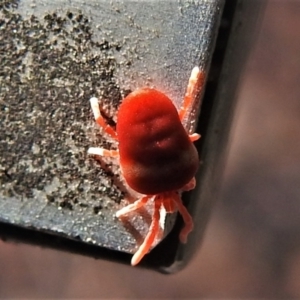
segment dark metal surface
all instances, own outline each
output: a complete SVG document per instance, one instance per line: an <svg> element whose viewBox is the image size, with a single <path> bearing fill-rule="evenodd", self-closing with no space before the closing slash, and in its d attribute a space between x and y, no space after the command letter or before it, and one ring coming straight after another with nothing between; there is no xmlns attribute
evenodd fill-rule
<svg viewBox="0 0 300 300"><path fill-rule="evenodd" d="M133 253L149 225L149 216L138 215L125 224L116 219L114 215L117 209L126 204L123 200L127 193L122 187L118 166L115 162L108 162L108 168L86 155L89 146L114 147L114 143L95 126L88 101L91 96L100 97L108 107L113 117L121 100L129 91L145 85L153 86L169 95L179 107L184 94L188 78L192 67L199 64L207 72L212 54L222 11L223 1L143 1L139 2L123 1L53 1L5 0L0 5L0 116L1 120L0 165L0 218L3 230L7 230L10 224L25 228L24 234L30 235L30 229L62 237L62 243L79 240L69 248L90 244L101 247L79 250L100 257L108 249ZM212 111L213 98L207 105L211 107L204 115L205 121L199 124L205 139L201 146L202 166L200 170L198 187L190 196L189 207L194 215L196 226L195 234L191 237L190 246L195 244L201 239L213 198L210 194L218 183L219 162L224 158L218 151L219 147L225 150L230 118L219 115L230 113L217 103ZM179 245L177 237L180 224L176 223L175 230L147 258L145 264L169 272L176 270L190 255L191 246L187 248ZM235 7L233 4L228 21L232 20ZM199 101L196 107L196 117L200 111ZM174 223L175 214L166 222ZM214 125L208 130L209 122ZM209 119L212 113L216 119ZM194 119L188 125L194 126ZM172 227L167 225L166 232Z"/></svg>

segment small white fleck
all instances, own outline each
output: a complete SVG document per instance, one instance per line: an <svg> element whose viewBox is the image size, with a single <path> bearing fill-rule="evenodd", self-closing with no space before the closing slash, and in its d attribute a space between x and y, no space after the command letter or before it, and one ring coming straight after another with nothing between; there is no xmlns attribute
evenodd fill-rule
<svg viewBox="0 0 300 300"><path fill-rule="evenodd" d="M34 142L31 148L31 149L33 153L34 154L38 154L40 151L40 147L36 144Z"/></svg>

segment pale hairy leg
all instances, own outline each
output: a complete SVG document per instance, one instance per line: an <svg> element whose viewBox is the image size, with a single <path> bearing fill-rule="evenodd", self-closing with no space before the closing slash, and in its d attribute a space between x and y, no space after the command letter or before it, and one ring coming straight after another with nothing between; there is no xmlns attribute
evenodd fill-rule
<svg viewBox="0 0 300 300"><path fill-rule="evenodd" d="M141 207L145 205L150 198L154 196L150 196L146 195L141 198L133 203L126 206L116 212L116 215L118 218L124 215L136 210Z"/></svg>
<svg viewBox="0 0 300 300"><path fill-rule="evenodd" d="M187 88L183 102L181 109L179 111L179 116L181 121L184 119L195 99L195 98L199 92L200 94L204 84L204 80L205 76L203 71L199 69L199 67L195 66L197 67L194 67L191 73L191 75L188 82Z"/></svg>
<svg viewBox="0 0 300 300"><path fill-rule="evenodd" d="M115 130L109 125L106 122L101 113L99 106L98 99L94 97L93 96L90 100L91 107L94 115L95 120L98 125L103 128L104 131L112 137L116 139L117 139L117 135Z"/></svg>
<svg viewBox="0 0 300 300"><path fill-rule="evenodd" d="M201 135L197 133L192 133L194 134L189 135L190 141L193 142L198 141L196 140L200 139Z"/></svg>
<svg viewBox="0 0 300 300"><path fill-rule="evenodd" d="M173 198L176 203L179 213L181 214L184 221L184 226L181 231L179 237L179 238L182 243L186 243L187 241L188 234L193 230L194 224L193 226L193 221L191 216L184 205L183 204L181 199L179 195L177 193Z"/></svg>
<svg viewBox="0 0 300 300"><path fill-rule="evenodd" d="M87 152L87 153L91 155L95 155L103 157L117 157L119 156L119 152L116 150L108 150L103 148L97 147L90 147Z"/></svg>
<svg viewBox="0 0 300 300"><path fill-rule="evenodd" d="M161 201L157 200L159 201L154 201L154 211L153 213L151 225L150 224L149 230L143 242L136 252L133 256L131 262L133 266L139 263L144 256L145 255L149 252L155 240L155 239L159 232L159 230L160 208L162 204Z"/></svg>

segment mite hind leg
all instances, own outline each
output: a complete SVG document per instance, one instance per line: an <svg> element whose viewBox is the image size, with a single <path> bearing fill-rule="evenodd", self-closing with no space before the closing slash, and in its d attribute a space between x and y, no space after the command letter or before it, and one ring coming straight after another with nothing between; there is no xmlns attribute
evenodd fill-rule
<svg viewBox="0 0 300 300"><path fill-rule="evenodd" d="M152 217L152 221L147 234L143 242L140 246L137 251L133 256L131 262L133 266L139 263L141 260L151 249L159 232L159 228L160 210L162 203L157 198L157 202L155 199L154 204L154 211Z"/></svg>
<svg viewBox="0 0 300 300"><path fill-rule="evenodd" d="M134 211L143 206L147 203L149 199L153 197L154 196L150 196L146 195L134 202L124 207L116 212L116 216L119 218L129 213Z"/></svg>
<svg viewBox="0 0 300 300"><path fill-rule="evenodd" d="M177 193L173 198L175 202L179 212L182 216L184 222L184 226L181 230L179 237L181 243L185 243L187 242L187 238L189 234L193 229L194 226L192 218L185 206L184 206L180 197Z"/></svg>

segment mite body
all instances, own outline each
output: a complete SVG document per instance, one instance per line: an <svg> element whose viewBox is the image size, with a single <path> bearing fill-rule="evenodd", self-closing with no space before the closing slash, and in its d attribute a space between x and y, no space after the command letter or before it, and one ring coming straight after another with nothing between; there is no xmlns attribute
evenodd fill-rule
<svg viewBox="0 0 300 300"><path fill-rule="evenodd" d="M179 236L181 242L185 243L188 235L193 227L192 218L183 204L180 197L180 192L190 190L195 187L195 174L199 166L198 154L193 142L201 137L196 133L189 135L183 126L182 121L188 112L195 98L203 86L204 80L204 74L196 66L192 72L181 109L178 112L171 100L164 94L154 89L144 88L134 91L124 98L118 110L116 130L109 126L101 114L97 98L90 98L91 105L96 121L105 131L118 141L118 150L108 150L101 148L89 148L88 153L95 155L118 158L123 176L128 185L134 190L142 194L141 198L117 211L116 216L120 217L141 207L151 200L154 204L154 210L150 227L148 233L132 259L132 265L136 265L151 249L159 232L160 209L162 205L169 214L178 210L181 214L185 224Z"/></svg>
<svg viewBox="0 0 300 300"><path fill-rule="evenodd" d="M182 124L177 111L171 100L164 94L154 89L145 88L136 91L130 94L125 98L118 111L118 120L116 129L119 143L119 149L120 165L125 179L130 187L142 194L154 195L168 191L172 191L180 189L192 179L197 170L199 163L198 154L194 145L191 141Z"/></svg>

